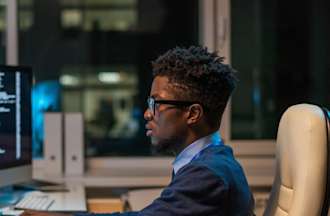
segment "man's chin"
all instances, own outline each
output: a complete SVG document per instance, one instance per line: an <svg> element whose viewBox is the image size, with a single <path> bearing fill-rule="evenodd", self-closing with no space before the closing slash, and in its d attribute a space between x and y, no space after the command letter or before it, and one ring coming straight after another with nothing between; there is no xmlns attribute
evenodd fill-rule
<svg viewBox="0 0 330 216"><path fill-rule="evenodd" d="M160 140L155 137L151 137L151 143L154 149L157 153L173 153L173 144L174 142L170 140Z"/></svg>

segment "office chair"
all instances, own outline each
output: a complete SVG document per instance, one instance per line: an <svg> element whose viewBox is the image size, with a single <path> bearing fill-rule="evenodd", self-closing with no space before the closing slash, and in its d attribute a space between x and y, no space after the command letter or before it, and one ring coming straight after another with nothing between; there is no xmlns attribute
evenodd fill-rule
<svg viewBox="0 0 330 216"><path fill-rule="evenodd" d="M330 115L328 111L315 105L305 104L300 104L289 107L282 116L279 125L276 144L276 168L275 177L271 193L263 216L326 216L328 212L329 200L329 170L329 127Z"/></svg>

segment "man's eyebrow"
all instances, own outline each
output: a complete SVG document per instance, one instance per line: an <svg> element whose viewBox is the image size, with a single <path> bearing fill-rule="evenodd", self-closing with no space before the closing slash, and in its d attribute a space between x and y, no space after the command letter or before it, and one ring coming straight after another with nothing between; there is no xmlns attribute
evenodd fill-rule
<svg viewBox="0 0 330 216"><path fill-rule="evenodd" d="M155 98L160 97L159 94L155 93L156 94L152 94L149 96Z"/></svg>

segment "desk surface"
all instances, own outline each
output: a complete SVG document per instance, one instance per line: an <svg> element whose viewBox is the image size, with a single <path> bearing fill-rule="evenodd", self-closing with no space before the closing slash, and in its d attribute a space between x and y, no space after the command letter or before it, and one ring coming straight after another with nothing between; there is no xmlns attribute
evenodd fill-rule
<svg viewBox="0 0 330 216"><path fill-rule="evenodd" d="M43 194L41 195L46 195L53 200L51 205L47 211L66 212L84 212L88 210L87 207L85 188L83 185L76 184L74 185L67 185L67 189L65 191L62 189L59 191L54 190L50 192L45 192L30 190L18 189L12 188L8 189L8 194L16 194L16 199L11 201L11 200L6 201L1 199L3 207L11 207L15 205L19 200L26 196L33 196ZM6 212L11 212L12 208L4 210Z"/></svg>
<svg viewBox="0 0 330 216"><path fill-rule="evenodd" d="M87 199L87 207L89 212L98 213L106 213L119 212L123 212L124 208L124 204L121 199L117 198L89 198L91 199Z"/></svg>
<svg viewBox="0 0 330 216"><path fill-rule="evenodd" d="M70 183L79 183L89 187L165 187L170 181L170 175L165 172L162 174L158 171L152 172L155 170L142 171L131 169L125 169L120 171L106 168L99 169L95 168L92 170L88 170L82 175L53 175L44 173L45 168L41 167L33 168L33 177L37 179L61 183L63 182ZM240 159L243 166L250 186L253 187L258 187L271 186L273 182L273 177L275 169L274 167L273 159L258 159L254 160L248 159Z"/></svg>
<svg viewBox="0 0 330 216"><path fill-rule="evenodd" d="M120 175L114 174L113 170L105 169L93 169L92 171L88 171L82 175L53 175L48 173L46 174L43 169L38 168L33 170L33 178L36 179L60 183L67 183L71 184L78 183L88 187L163 187L167 185L170 181L170 176L154 176L141 174L135 175L130 171L125 172L130 174L128 175Z"/></svg>

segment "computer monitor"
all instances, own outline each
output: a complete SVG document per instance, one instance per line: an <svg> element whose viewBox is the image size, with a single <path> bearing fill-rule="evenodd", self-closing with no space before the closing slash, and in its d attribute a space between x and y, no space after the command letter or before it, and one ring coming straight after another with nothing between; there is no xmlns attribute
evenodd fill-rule
<svg viewBox="0 0 330 216"><path fill-rule="evenodd" d="M31 100L32 74L30 67L6 66L0 66L0 187L11 185L17 183L28 181L32 179L32 139Z"/></svg>

